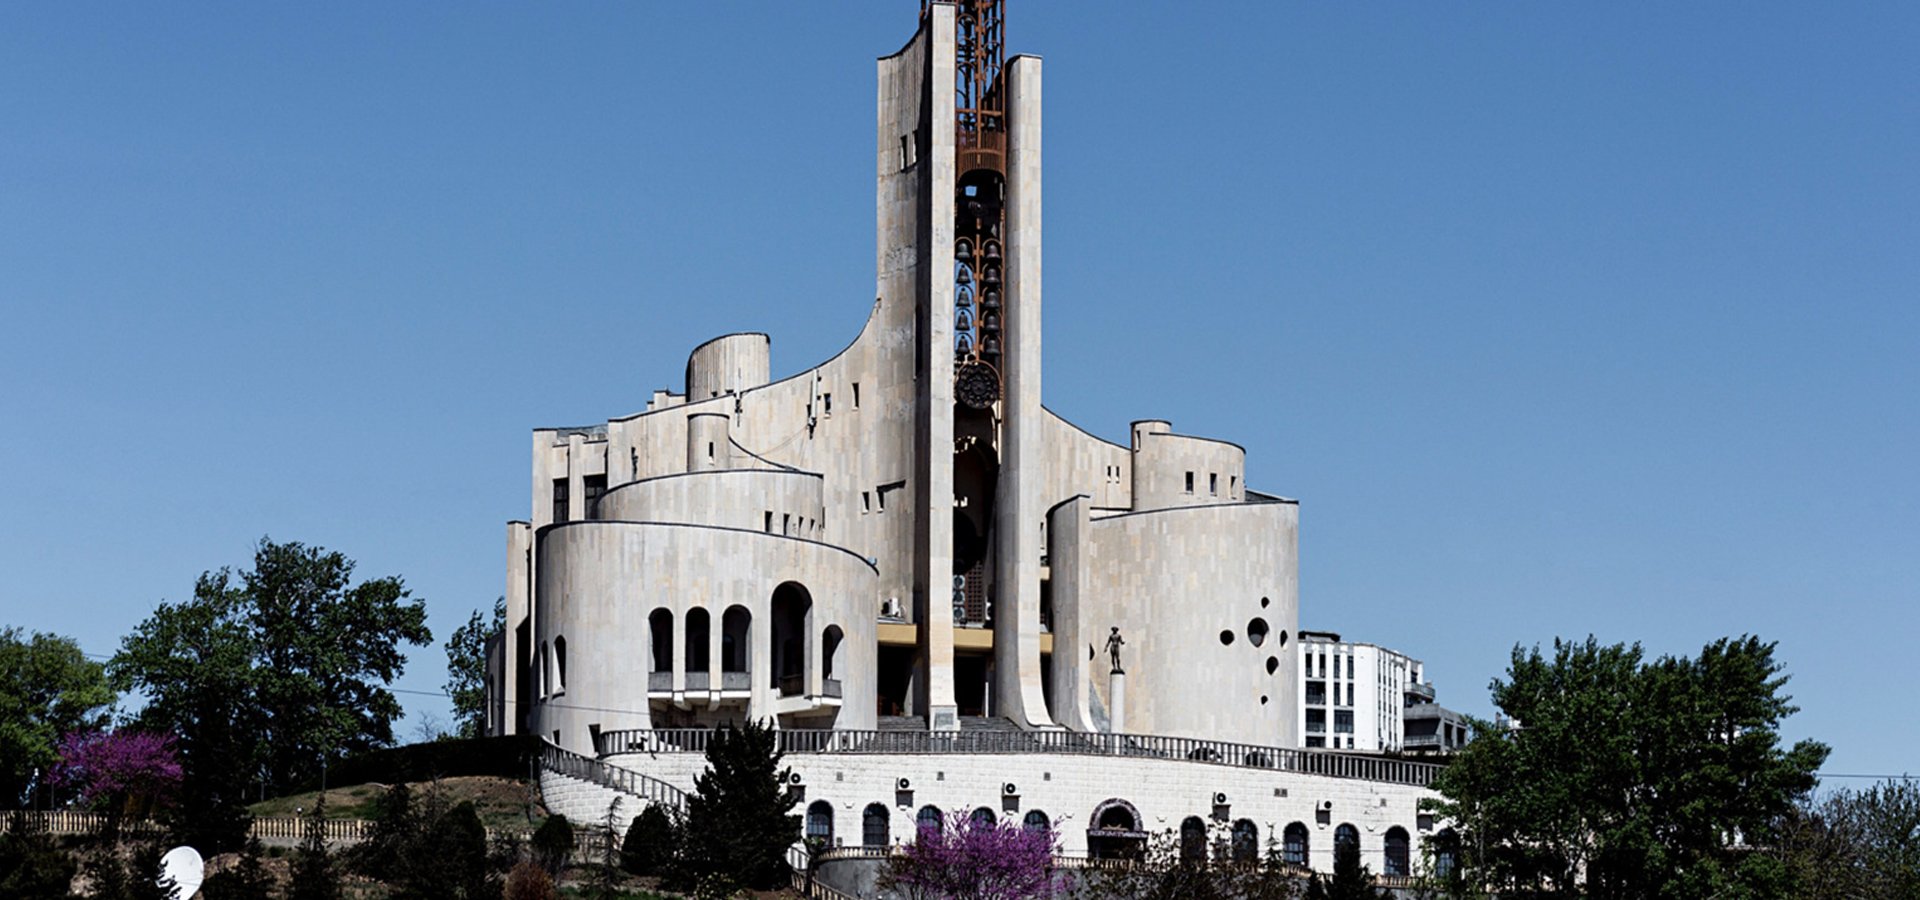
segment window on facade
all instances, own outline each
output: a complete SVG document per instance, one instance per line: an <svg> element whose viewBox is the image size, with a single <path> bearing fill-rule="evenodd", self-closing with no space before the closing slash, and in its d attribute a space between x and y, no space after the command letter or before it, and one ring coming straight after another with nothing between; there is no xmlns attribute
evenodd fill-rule
<svg viewBox="0 0 1920 900"><path fill-rule="evenodd" d="M1383 871L1386 875L1403 877L1410 875L1409 844L1409 837L1407 832L1398 825L1388 829L1385 835L1384 846L1384 864Z"/></svg>
<svg viewBox="0 0 1920 900"><path fill-rule="evenodd" d="M944 830L944 816L941 810L936 806L928 805L919 809L916 816L916 828L920 831L930 831L935 834L941 834Z"/></svg>
<svg viewBox="0 0 1920 900"><path fill-rule="evenodd" d="M1359 853L1360 833L1354 825L1343 823L1335 829L1334 842L1336 857L1342 853Z"/></svg>
<svg viewBox="0 0 1920 900"><path fill-rule="evenodd" d="M671 672L673 667L673 615L671 611L661 608L653 611L649 617L649 624L652 653L652 672Z"/></svg>
<svg viewBox="0 0 1920 900"><path fill-rule="evenodd" d="M886 847L890 842L890 812L884 804L872 803L865 808L862 818L862 845L868 847Z"/></svg>
<svg viewBox="0 0 1920 900"><path fill-rule="evenodd" d="M585 494L585 517L589 519L595 519L599 518L598 505L600 500L607 491L607 478L606 474L585 476L583 480L583 487Z"/></svg>
<svg viewBox="0 0 1920 900"><path fill-rule="evenodd" d="M1305 746L1309 748L1325 748L1325 737L1319 737L1311 736L1306 738Z"/></svg>
<svg viewBox="0 0 1920 900"><path fill-rule="evenodd" d="M1326 705L1326 692L1325 681L1306 681L1305 686L1305 703L1312 705Z"/></svg>
<svg viewBox="0 0 1920 900"><path fill-rule="evenodd" d="M1309 846L1309 831L1303 822L1292 822L1284 829L1282 846L1284 863L1292 866L1303 867L1307 866Z"/></svg>
<svg viewBox="0 0 1920 900"><path fill-rule="evenodd" d="M1348 709L1334 710L1334 732L1341 734L1349 734L1354 732L1354 720L1353 711Z"/></svg>
<svg viewBox="0 0 1920 900"><path fill-rule="evenodd" d="M1023 829L1032 832L1044 832L1051 830L1051 824L1047 814L1040 810L1035 809L1027 812L1023 820Z"/></svg>
<svg viewBox="0 0 1920 900"><path fill-rule="evenodd" d="M1210 495L1218 495L1218 477L1217 473L1209 473L1208 480Z"/></svg>
<svg viewBox="0 0 1920 900"><path fill-rule="evenodd" d="M564 637L556 637L554 643L554 656L557 676L555 689L556 693L565 691L566 677L566 642Z"/></svg>
<svg viewBox="0 0 1920 900"><path fill-rule="evenodd" d="M973 825L991 827L996 823L997 817L993 810L987 807L978 807L970 815L970 821Z"/></svg>
<svg viewBox="0 0 1920 900"><path fill-rule="evenodd" d="M710 654L710 615L705 608L693 608L686 613L685 653L686 669L690 674L696 672L704 674L710 670L709 658Z"/></svg>
<svg viewBox="0 0 1920 900"><path fill-rule="evenodd" d="M1353 656L1349 655L1346 660L1347 676L1349 680L1355 679L1355 666Z"/></svg>
<svg viewBox="0 0 1920 900"><path fill-rule="evenodd" d="M851 383L851 392L852 408L856 409L860 409L860 386L858 382Z"/></svg>
<svg viewBox="0 0 1920 900"><path fill-rule="evenodd" d="M555 524L569 521L569 481L565 478L553 479L552 496L552 520Z"/></svg>
<svg viewBox="0 0 1920 900"><path fill-rule="evenodd" d="M833 810L831 805L823 800L814 802L807 808L806 819L806 835L811 840L817 840L829 847L833 845Z"/></svg>
<svg viewBox="0 0 1920 900"><path fill-rule="evenodd" d="M1185 473L1184 493L1191 494L1194 492L1195 482L1195 472L1189 471Z"/></svg>
<svg viewBox="0 0 1920 900"><path fill-rule="evenodd" d="M1182 862L1204 862L1207 857L1207 833L1205 823L1198 816L1189 816L1182 823L1179 836L1179 857Z"/></svg>
<svg viewBox="0 0 1920 900"><path fill-rule="evenodd" d="M1231 852L1232 860L1237 863L1252 863L1258 861L1259 851L1258 828L1252 820L1242 819L1234 823L1231 834Z"/></svg>
<svg viewBox="0 0 1920 900"><path fill-rule="evenodd" d="M1306 713L1306 729L1309 734L1324 734L1326 730L1325 710L1319 709L1308 709Z"/></svg>

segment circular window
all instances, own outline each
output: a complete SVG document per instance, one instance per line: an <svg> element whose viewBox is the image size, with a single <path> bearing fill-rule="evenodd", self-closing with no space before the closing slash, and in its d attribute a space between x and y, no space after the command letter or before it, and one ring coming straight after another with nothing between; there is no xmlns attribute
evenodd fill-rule
<svg viewBox="0 0 1920 900"><path fill-rule="evenodd" d="M1262 646L1269 633L1269 627L1264 619L1256 617L1249 622L1246 629L1248 640L1256 647Z"/></svg>
<svg viewBox="0 0 1920 900"><path fill-rule="evenodd" d="M1269 675L1273 674L1277 671L1279 664L1277 657L1273 656L1269 656L1266 661L1266 670Z"/></svg>
<svg viewBox="0 0 1920 900"><path fill-rule="evenodd" d="M1234 634L1229 630L1222 630L1219 636L1220 642L1224 645L1231 645L1234 640Z"/></svg>
<svg viewBox="0 0 1920 900"><path fill-rule="evenodd" d="M1262 695L1260 698L1260 704L1265 705L1269 703L1269 697L1266 695Z"/></svg>
<svg viewBox="0 0 1920 900"><path fill-rule="evenodd" d="M1263 596L1260 600L1260 605L1263 609L1268 607L1270 603L1270 599Z"/></svg>

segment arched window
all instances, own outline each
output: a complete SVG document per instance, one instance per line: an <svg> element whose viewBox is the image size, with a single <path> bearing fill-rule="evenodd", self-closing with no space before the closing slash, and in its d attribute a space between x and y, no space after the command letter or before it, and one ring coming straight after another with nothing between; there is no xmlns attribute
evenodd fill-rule
<svg viewBox="0 0 1920 900"><path fill-rule="evenodd" d="M834 677L836 657L843 637L843 630L837 625L829 625L823 632L821 643L821 674L823 679L830 679Z"/></svg>
<svg viewBox="0 0 1920 900"><path fill-rule="evenodd" d="M1300 822L1293 822L1283 830L1283 858L1286 864L1304 868L1308 866L1309 842L1309 832L1307 826Z"/></svg>
<svg viewBox="0 0 1920 900"><path fill-rule="evenodd" d="M823 799L810 804L807 810L805 823L806 835L810 841L817 840L822 842L827 846L833 846L833 807Z"/></svg>
<svg viewBox="0 0 1920 900"><path fill-rule="evenodd" d="M1179 858L1182 863L1194 863L1205 862L1207 855L1207 829L1202 819L1196 816L1189 816L1181 823L1179 839Z"/></svg>
<svg viewBox="0 0 1920 900"><path fill-rule="evenodd" d="M554 657L556 669L556 680L555 693L564 692L566 683L566 642L564 637L556 637L554 643Z"/></svg>
<svg viewBox="0 0 1920 900"><path fill-rule="evenodd" d="M1232 860L1237 863L1253 863L1258 861L1259 849L1258 828L1250 819L1240 819L1233 824L1231 835L1231 852Z"/></svg>
<svg viewBox="0 0 1920 900"><path fill-rule="evenodd" d="M805 641L809 630L812 600L805 587L795 582L784 582L774 590L770 605L772 621L772 669L767 675L766 682L782 696L798 695L804 692Z"/></svg>
<svg viewBox="0 0 1920 900"><path fill-rule="evenodd" d="M992 809L985 807L978 807L969 816L971 826L991 828L996 824L998 818Z"/></svg>
<svg viewBox="0 0 1920 900"><path fill-rule="evenodd" d="M1436 878L1444 882L1454 877L1457 868L1459 840L1456 832L1449 828L1441 831L1431 842L1433 857L1433 873Z"/></svg>
<svg viewBox="0 0 1920 900"><path fill-rule="evenodd" d="M1384 874L1391 876L1406 876L1410 874L1409 859L1409 837L1407 832L1398 825L1388 829L1384 837Z"/></svg>
<svg viewBox="0 0 1920 900"><path fill-rule="evenodd" d="M658 608L649 615L649 622L652 656L651 672L671 672L673 667L673 612L664 608Z"/></svg>
<svg viewBox="0 0 1920 900"><path fill-rule="evenodd" d="M1023 827L1029 832L1046 832L1051 830L1051 824L1049 818L1043 811L1036 809L1026 813L1023 820Z"/></svg>
<svg viewBox="0 0 1920 900"><path fill-rule="evenodd" d="M916 831L931 831L935 836L944 832L944 814L937 806L928 805L920 808L916 816Z"/></svg>
<svg viewBox="0 0 1920 900"><path fill-rule="evenodd" d="M1334 836L1334 850L1336 862L1344 854L1352 854L1356 856L1359 854L1360 836L1356 827L1347 823L1343 823L1336 828Z"/></svg>
<svg viewBox="0 0 1920 900"><path fill-rule="evenodd" d="M751 615L745 607L736 605L725 610L722 619L722 672L743 673L748 671L751 641Z"/></svg>
<svg viewBox="0 0 1920 900"><path fill-rule="evenodd" d="M865 808L862 818L862 845L868 847L886 847L890 842L890 815L888 807L879 803L872 803Z"/></svg>
<svg viewBox="0 0 1920 900"><path fill-rule="evenodd" d="M694 608L686 612L685 659L688 673L699 673L704 675L710 670L709 655L711 617L708 611L702 608Z"/></svg>

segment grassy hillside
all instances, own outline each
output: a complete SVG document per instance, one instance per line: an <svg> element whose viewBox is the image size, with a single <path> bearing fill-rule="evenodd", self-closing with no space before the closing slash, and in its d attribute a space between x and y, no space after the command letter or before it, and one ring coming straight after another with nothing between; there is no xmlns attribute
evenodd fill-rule
<svg viewBox="0 0 1920 900"><path fill-rule="evenodd" d="M486 827L501 829L529 829L537 827L546 816L545 811L532 801L532 793L524 781L487 776L446 777L437 781L408 783L417 803L422 802L430 791L437 791L442 801L450 805L471 800ZM325 813L329 819L366 819L372 817L376 802L389 786L382 784L362 784L327 789ZM249 806L250 813L258 817L295 816L313 808L321 792L314 791L274 798Z"/></svg>

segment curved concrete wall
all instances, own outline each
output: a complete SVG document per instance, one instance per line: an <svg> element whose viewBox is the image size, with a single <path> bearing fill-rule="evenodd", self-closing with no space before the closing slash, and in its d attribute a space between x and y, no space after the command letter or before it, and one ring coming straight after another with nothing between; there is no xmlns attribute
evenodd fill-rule
<svg viewBox="0 0 1920 900"><path fill-rule="evenodd" d="M663 476L620 485L607 492L600 500L601 519L718 526L821 539L826 528L822 478L816 474L772 469L732 469Z"/></svg>
<svg viewBox="0 0 1920 900"><path fill-rule="evenodd" d="M1230 502L1244 498L1245 450L1233 444L1217 440L1172 434L1166 422L1147 421L1133 423L1132 510L1142 511Z"/></svg>
<svg viewBox="0 0 1920 900"><path fill-rule="evenodd" d="M873 728L877 637L874 569L848 551L823 543L744 530L651 523L588 521L545 528L537 537L537 581L534 644L549 662L537 665L532 729L573 751L593 755L592 731L652 727L647 688L652 668L649 615L662 607L673 614L674 647L684 647L686 612L704 607L712 619L711 673L718 684L720 624L726 609L739 604L750 613L749 646L750 699L733 713L752 718L775 717L784 703L772 685L771 597L785 581L802 584L813 599L805 636L807 696L821 695L820 634L831 625L845 633L835 657L833 677L841 681L845 698L867 698L867 704L851 703L832 717L815 717L808 727ZM685 653L674 653L672 675L676 690L686 686ZM565 678L560 677L557 648L565 641Z"/></svg>
<svg viewBox="0 0 1920 900"><path fill-rule="evenodd" d="M730 439L730 416L726 413L715 410L689 414L687 426L687 471L692 472L730 469L733 449Z"/></svg>
<svg viewBox="0 0 1920 900"><path fill-rule="evenodd" d="M770 381L770 337L764 334L743 333L718 337L696 348L689 357L686 370L687 397L691 401L709 399L763 385Z"/></svg>
<svg viewBox="0 0 1920 900"><path fill-rule="evenodd" d="M1125 731L1296 747L1297 605L1297 504L1274 502L1179 508L1093 519L1084 528L1077 636L1099 656L1110 627L1119 626L1126 643L1122 658L1127 671ZM1105 699L1107 666L1098 658L1089 675L1099 695ZM1055 585L1056 613L1065 606Z"/></svg>

